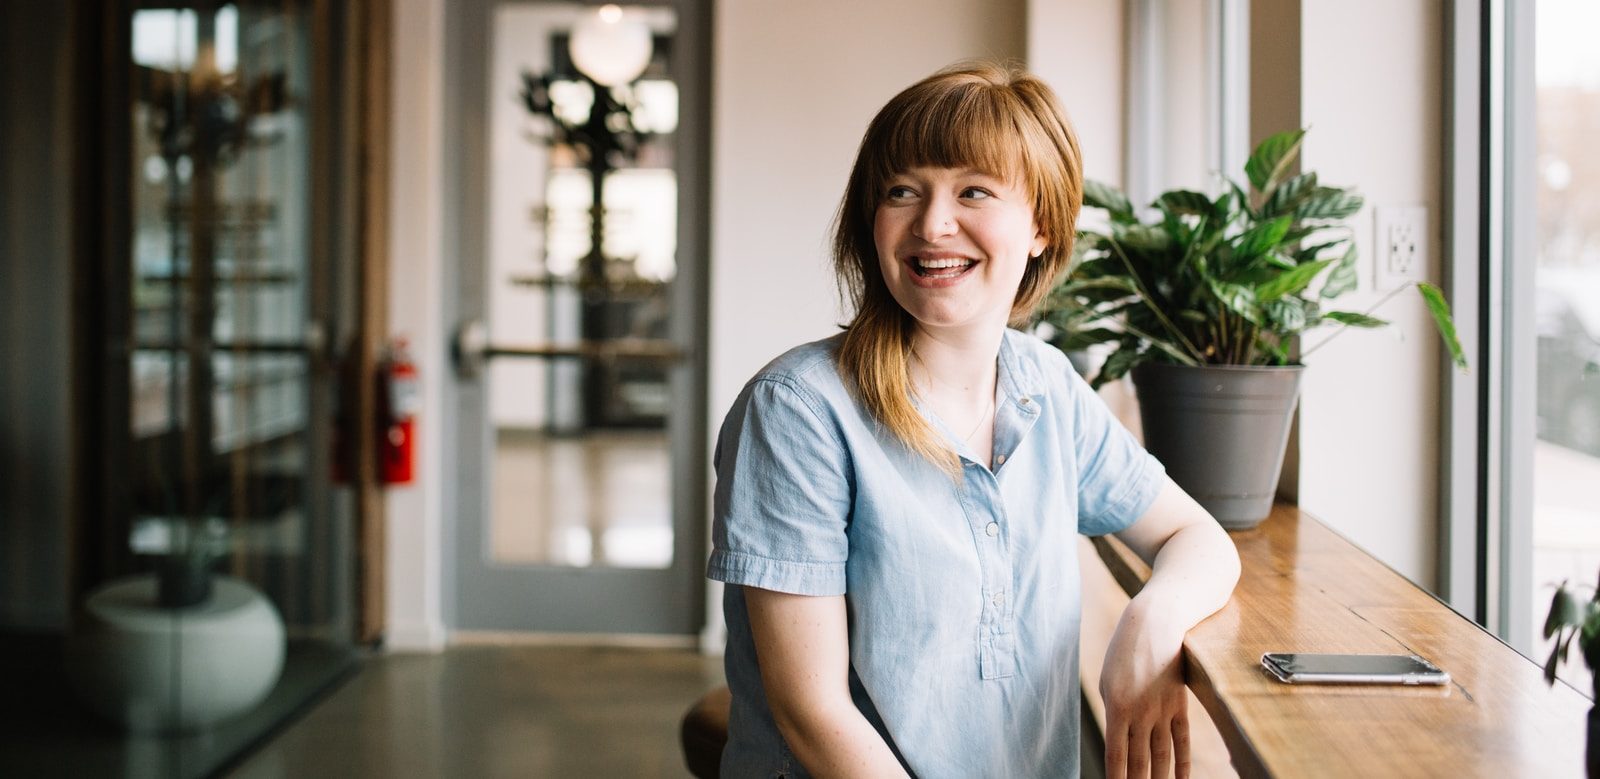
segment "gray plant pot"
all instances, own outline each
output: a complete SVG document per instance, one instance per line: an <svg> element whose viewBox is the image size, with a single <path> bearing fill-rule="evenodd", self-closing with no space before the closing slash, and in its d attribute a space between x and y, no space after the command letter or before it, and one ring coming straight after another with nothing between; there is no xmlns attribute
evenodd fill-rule
<svg viewBox="0 0 1600 779"><path fill-rule="evenodd" d="M1140 405L1146 448L1165 465L1171 477L1228 529L1247 529L1260 523L1270 513L1284 457L1290 422L1298 397L1303 366L1271 367L1218 366L1192 367L1161 364L1143 364L1131 371Z"/></svg>

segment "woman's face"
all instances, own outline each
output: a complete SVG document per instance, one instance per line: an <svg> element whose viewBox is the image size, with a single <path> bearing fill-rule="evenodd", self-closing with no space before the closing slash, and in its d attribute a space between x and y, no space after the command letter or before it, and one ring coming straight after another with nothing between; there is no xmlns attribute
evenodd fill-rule
<svg viewBox="0 0 1600 779"><path fill-rule="evenodd" d="M874 235L881 272L894 299L928 332L1005 326L1028 261L1042 252L1047 244L1036 226L1030 198L1023 186L970 169L917 167L893 176L887 183L876 212Z"/></svg>

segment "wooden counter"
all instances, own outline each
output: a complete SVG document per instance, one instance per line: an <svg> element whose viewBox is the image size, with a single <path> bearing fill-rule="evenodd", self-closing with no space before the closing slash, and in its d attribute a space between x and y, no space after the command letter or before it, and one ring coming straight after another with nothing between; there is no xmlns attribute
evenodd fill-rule
<svg viewBox="0 0 1600 779"><path fill-rule="evenodd" d="M1541 668L1296 507L1280 505L1260 527L1231 533L1244 565L1240 582L1228 606L1193 629L1185 642L1187 682L1220 731L1241 776L1530 776L1583 776L1586 717L1591 701L1566 684L1546 687ZM1279 683L1260 669L1259 656L1268 651L1339 653L1418 653L1451 674L1453 682L1445 687L1302 686ZM1095 549L1124 590L1134 594L1149 575L1148 567L1115 538L1094 538Z"/></svg>

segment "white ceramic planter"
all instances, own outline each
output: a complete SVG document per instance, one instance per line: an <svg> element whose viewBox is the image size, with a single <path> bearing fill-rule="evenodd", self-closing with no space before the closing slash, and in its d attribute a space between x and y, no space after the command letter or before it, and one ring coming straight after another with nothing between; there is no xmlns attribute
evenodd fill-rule
<svg viewBox="0 0 1600 779"><path fill-rule="evenodd" d="M240 580L217 575L210 598L194 606L171 610L157 605L157 583L153 574L114 580L96 589L87 597L80 626L68 643L67 669L84 701L96 711L138 733L188 731L204 728L248 711L263 700L276 683L284 665L285 627L275 608L262 594Z"/></svg>

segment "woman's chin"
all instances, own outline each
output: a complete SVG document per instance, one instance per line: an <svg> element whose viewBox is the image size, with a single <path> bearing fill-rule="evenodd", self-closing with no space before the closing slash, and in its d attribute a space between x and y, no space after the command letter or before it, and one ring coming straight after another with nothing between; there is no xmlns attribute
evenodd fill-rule
<svg viewBox="0 0 1600 779"><path fill-rule="evenodd" d="M919 328L929 332L949 332L967 330L980 330L994 328L1004 329L1005 319L982 316L974 312L943 309L924 309L910 311Z"/></svg>

